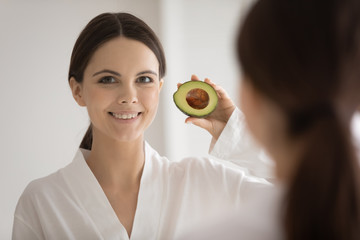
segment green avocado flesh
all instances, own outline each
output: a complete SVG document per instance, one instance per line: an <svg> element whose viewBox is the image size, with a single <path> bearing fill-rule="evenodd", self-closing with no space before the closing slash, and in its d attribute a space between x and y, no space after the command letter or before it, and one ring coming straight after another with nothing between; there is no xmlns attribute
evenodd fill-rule
<svg viewBox="0 0 360 240"><path fill-rule="evenodd" d="M177 107L185 114L189 116L196 117L200 118L208 116L210 113L214 111L217 105L218 101L218 97L216 92L214 88L210 85L204 82L198 81L190 81L183 83L173 95L173 99Z"/></svg>

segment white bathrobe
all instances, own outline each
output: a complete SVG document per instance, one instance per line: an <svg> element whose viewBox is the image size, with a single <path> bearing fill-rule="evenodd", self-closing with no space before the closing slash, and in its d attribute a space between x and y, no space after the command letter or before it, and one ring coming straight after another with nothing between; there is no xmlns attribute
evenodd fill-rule
<svg viewBox="0 0 360 240"><path fill-rule="evenodd" d="M14 216L13 239L87 239L124 239L141 240L145 239L168 240L180 236L186 231L241 205L243 200L259 189L269 187L269 183L262 178L271 175L271 170L268 164L253 147L251 140L246 132L243 116L239 110L235 110L218 140L211 143L210 154L221 158L236 159L235 163L242 168L232 168L212 159L204 158L187 158L180 161L173 161L161 156L145 142L145 163L141 180L136 211L130 239L111 206L104 192L86 162L89 151L80 148L71 164L48 176L34 181L27 186L18 203Z"/></svg>

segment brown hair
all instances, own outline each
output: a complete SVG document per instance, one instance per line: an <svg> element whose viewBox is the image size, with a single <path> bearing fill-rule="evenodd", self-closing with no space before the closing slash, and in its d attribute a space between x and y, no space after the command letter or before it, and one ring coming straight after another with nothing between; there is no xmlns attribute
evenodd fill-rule
<svg viewBox="0 0 360 240"><path fill-rule="evenodd" d="M128 13L103 13L92 19L85 27L80 34L75 44L72 52L68 77L68 81L73 76L77 82L81 83L83 80L83 73L90 59L94 53L101 45L110 40L117 37L122 36L144 43L147 47L151 49L157 58L159 63L159 77L163 78L166 71L166 62L164 52L161 44L156 35L148 25L140 19ZM92 127L91 123L80 145L81 148L91 150L92 140Z"/></svg>
<svg viewBox="0 0 360 240"><path fill-rule="evenodd" d="M350 119L360 101L359 86L360 73L358 65L360 58L359 38L360 30L360 6L358 0L335 0L321 1L299 0L260 0L254 6L247 17L237 39L237 51L242 69L248 80L257 90L275 102L286 114L288 121L288 134L292 139L300 139L307 145L299 158L297 168L289 184L287 195L283 222L286 239L346 239L351 240L360 239L360 199L359 168L351 142L350 131Z"/></svg>

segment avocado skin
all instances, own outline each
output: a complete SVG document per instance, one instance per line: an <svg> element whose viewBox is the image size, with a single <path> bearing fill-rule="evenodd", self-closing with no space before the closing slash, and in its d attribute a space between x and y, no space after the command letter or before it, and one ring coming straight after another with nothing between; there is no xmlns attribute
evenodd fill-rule
<svg viewBox="0 0 360 240"><path fill-rule="evenodd" d="M183 83L173 95L173 100L178 109L187 116L199 118L204 118L208 116L216 109L218 102L218 97L215 89L209 84L205 82L199 81L188 81L184 83ZM176 95L179 94L179 91L183 91L184 87L188 89L185 93L183 98L186 99L186 93L193 89L199 88L207 92L208 96L209 94L210 101L209 105L212 104L206 112L200 110L197 110L193 108L186 103L185 106L180 105L176 99ZM190 109L191 110L195 113L191 113L185 109L183 109L186 107ZM194 85L194 87L188 87L189 84L189 86Z"/></svg>

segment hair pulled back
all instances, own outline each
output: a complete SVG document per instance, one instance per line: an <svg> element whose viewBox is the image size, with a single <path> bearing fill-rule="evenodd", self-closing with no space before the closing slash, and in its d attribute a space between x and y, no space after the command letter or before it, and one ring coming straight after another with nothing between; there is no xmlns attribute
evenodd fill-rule
<svg viewBox="0 0 360 240"><path fill-rule="evenodd" d="M298 165L289 185L283 219L286 239L347 239L351 240L360 239L360 202L359 167L351 141L350 130L350 119L360 101L360 74L359 70L360 50L360 5L358 0L336 0L322 1L300 0L261 0L256 3L246 19L237 39L237 51L243 72L247 77L245 81L249 81L261 93L275 102L283 111L287 117L289 137L300 139L305 143L305 149L297 159Z"/></svg>
<svg viewBox="0 0 360 240"><path fill-rule="evenodd" d="M94 53L99 47L110 40L120 36L122 36L139 41L146 45L155 55L159 63L159 77L163 78L166 71L166 62L164 52L161 44L155 33L153 31L144 21L128 13L103 13L92 19L85 27L80 34L75 44L72 52L68 76L68 80L73 77L77 82L81 83L83 80L83 76L85 69ZM92 126L91 123L80 145L81 148L91 150L92 140Z"/></svg>

